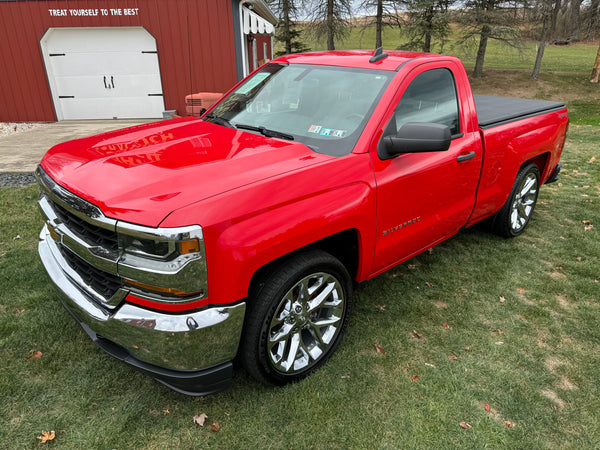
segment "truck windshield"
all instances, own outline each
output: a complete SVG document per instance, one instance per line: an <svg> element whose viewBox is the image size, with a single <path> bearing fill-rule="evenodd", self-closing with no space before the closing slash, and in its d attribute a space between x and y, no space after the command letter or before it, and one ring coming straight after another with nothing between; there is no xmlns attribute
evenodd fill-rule
<svg viewBox="0 0 600 450"><path fill-rule="evenodd" d="M316 152L337 156L345 155L351 152L384 90L395 73L386 71L299 64L269 64L262 68L219 103L204 119L226 126L230 126L274 137L280 137L302 142Z"/></svg>

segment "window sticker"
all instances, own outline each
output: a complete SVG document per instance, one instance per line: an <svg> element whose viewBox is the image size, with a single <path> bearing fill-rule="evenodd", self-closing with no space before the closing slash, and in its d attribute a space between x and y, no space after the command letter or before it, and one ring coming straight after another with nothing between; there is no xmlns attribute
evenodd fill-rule
<svg viewBox="0 0 600 450"><path fill-rule="evenodd" d="M313 133L322 136L328 136L341 138L347 136L347 130L338 130L326 128L318 125L311 125L308 130L309 133Z"/></svg>
<svg viewBox="0 0 600 450"><path fill-rule="evenodd" d="M272 75L270 72L261 72L256 74L249 80L243 85L234 92L237 94L246 94L250 92L254 88L257 86L267 78Z"/></svg>

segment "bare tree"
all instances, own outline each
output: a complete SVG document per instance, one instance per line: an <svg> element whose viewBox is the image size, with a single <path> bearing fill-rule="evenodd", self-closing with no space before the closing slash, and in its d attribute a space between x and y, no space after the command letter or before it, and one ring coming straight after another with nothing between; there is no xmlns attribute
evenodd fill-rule
<svg viewBox="0 0 600 450"><path fill-rule="evenodd" d="M309 27L317 39L327 38L327 50L335 50L335 40L343 39L346 35L349 24L348 19L351 15L351 0L311 0L309 7L310 18L310 23Z"/></svg>
<svg viewBox="0 0 600 450"><path fill-rule="evenodd" d="M405 29L410 39L408 43L402 47L428 52L432 52L432 44L435 39L441 42L442 47L450 31L448 10L455 0L407 0L406 3L407 12Z"/></svg>
<svg viewBox="0 0 600 450"><path fill-rule="evenodd" d="M374 26L376 31L375 36L375 48L383 47L382 33L385 26L396 27L400 28L401 26L399 6L401 5L401 0L364 0L361 4L361 8L367 11L375 11L375 16L366 15L362 33L369 27Z"/></svg>
<svg viewBox="0 0 600 450"><path fill-rule="evenodd" d="M531 76L532 79L537 80L539 76L547 38L549 30L551 26L555 2L552 0L541 0L536 10L539 14L538 20L541 20L542 26L540 33L540 39L538 43L538 49L534 66Z"/></svg>
<svg viewBox="0 0 600 450"><path fill-rule="evenodd" d="M590 79L590 82L594 83L598 83L600 74L600 45L599 45L594 65L592 71Z"/></svg>
<svg viewBox="0 0 600 450"><path fill-rule="evenodd" d="M464 45L468 42L478 38L478 47L475 66L473 72L473 77L482 77L487 44L490 39L498 40L510 46L521 49L522 41L520 37L520 33L517 27L518 24L509 10L502 8L503 0L466 0L465 7L459 17L459 20L464 30L458 44Z"/></svg>

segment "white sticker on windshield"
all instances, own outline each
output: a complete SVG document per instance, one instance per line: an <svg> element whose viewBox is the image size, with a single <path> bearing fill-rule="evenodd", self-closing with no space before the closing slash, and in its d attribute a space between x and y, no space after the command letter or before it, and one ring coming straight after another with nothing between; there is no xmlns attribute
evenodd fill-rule
<svg viewBox="0 0 600 450"><path fill-rule="evenodd" d="M255 75L243 85L234 92L237 94L246 94L262 82L272 74L269 72L260 72Z"/></svg>

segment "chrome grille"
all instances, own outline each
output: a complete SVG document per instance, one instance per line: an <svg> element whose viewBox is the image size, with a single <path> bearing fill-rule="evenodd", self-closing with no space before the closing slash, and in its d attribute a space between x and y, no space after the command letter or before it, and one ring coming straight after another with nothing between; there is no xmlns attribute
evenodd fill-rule
<svg viewBox="0 0 600 450"><path fill-rule="evenodd" d="M102 247L110 251L118 251L118 240L116 232L92 224L72 214L56 203L50 200L53 209L59 219L69 229L84 240L90 245Z"/></svg>
<svg viewBox="0 0 600 450"><path fill-rule="evenodd" d="M109 274L91 265L72 252L67 247L59 246L60 251L68 265L81 277L83 281L95 291L107 300L112 298L122 286L121 278L117 276Z"/></svg>

